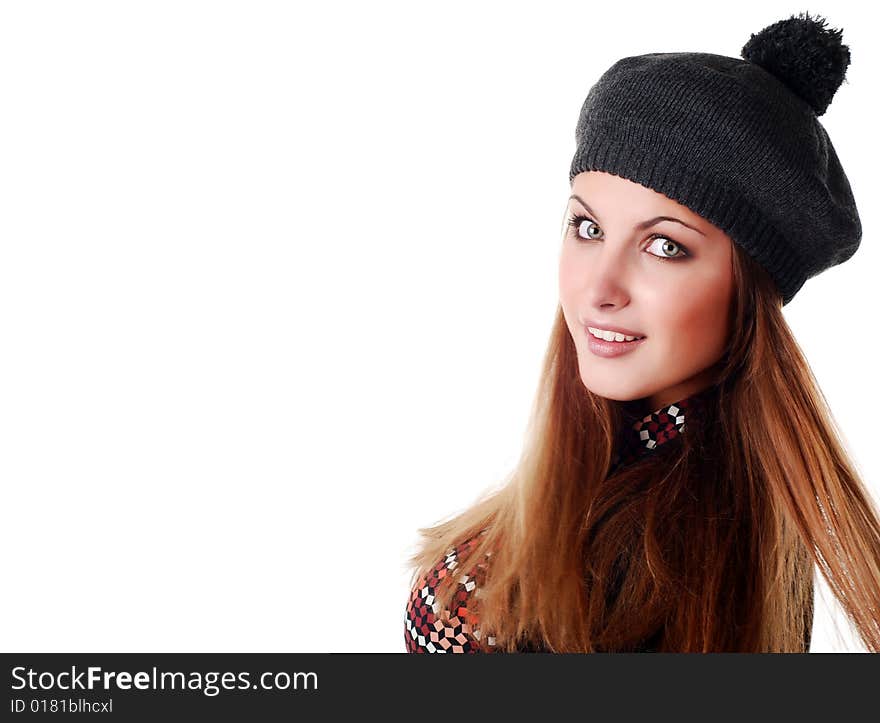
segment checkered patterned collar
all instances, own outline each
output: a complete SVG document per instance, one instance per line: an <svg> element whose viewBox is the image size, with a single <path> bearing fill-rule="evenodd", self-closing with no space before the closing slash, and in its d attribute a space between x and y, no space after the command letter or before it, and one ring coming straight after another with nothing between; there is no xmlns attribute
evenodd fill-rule
<svg viewBox="0 0 880 723"><path fill-rule="evenodd" d="M624 404L624 428L612 466L612 473L619 466L624 466L650 453L658 447L675 439L686 430L688 421L692 424L700 421L701 413L705 408L707 399L714 390L713 386L657 409L644 416L635 415L632 411L633 405Z"/></svg>

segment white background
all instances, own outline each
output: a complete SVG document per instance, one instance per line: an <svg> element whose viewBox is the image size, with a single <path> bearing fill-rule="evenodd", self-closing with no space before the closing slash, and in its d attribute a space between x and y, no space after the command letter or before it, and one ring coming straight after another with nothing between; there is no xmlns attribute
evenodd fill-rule
<svg viewBox="0 0 880 723"><path fill-rule="evenodd" d="M863 245L852 261L808 281L785 311L874 496L880 500L880 469L876 457L876 302L878 242L876 110L879 61L874 10L862 2L739 2L734 11L703 3L411 3L151 2L8 2L0 10L0 481L2 485L0 638L3 651L402 652L409 571L403 566L421 528L466 507L516 461L557 301L557 256L578 112L589 87L618 57L660 51L707 51L736 57L751 33L805 8L843 31L853 65L822 119L852 184L863 222ZM812 651L861 650L827 589L820 585Z"/></svg>

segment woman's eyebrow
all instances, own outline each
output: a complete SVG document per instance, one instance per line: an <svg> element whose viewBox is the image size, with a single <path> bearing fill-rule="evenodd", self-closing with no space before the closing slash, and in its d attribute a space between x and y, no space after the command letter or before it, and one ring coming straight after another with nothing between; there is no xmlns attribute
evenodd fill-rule
<svg viewBox="0 0 880 723"><path fill-rule="evenodd" d="M662 221L673 221L693 230L704 236L707 235L693 226L684 222L677 218L668 216L659 216L652 219L639 223L636 227L638 229L644 229L653 226ZM590 214L598 218L598 216L586 203L583 199L576 194L572 194L569 200L574 199L578 201Z"/></svg>

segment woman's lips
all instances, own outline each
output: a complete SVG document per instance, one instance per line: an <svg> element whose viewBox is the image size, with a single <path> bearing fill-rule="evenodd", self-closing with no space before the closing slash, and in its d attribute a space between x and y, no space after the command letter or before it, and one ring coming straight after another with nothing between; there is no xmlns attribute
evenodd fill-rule
<svg viewBox="0 0 880 723"><path fill-rule="evenodd" d="M595 337L589 330L585 328L585 332L588 338L588 348L595 355L606 358L615 357L625 354L634 350L641 344L646 341L647 337L630 341L608 341Z"/></svg>

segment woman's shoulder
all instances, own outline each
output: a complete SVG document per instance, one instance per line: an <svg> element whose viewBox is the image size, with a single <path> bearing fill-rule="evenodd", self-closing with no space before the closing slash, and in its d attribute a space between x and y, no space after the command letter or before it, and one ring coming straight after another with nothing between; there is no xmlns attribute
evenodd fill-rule
<svg viewBox="0 0 880 723"><path fill-rule="evenodd" d="M410 593L405 616L405 638L407 653L467 653L494 652L494 637L482 635L474 603L485 577L486 567L490 553L486 553L486 559L472 563L469 559L466 572L462 571L460 558L476 544L485 530L449 548L445 556L417 581ZM440 609L435 600L437 588L441 581L449 575L458 575L457 586L450 609Z"/></svg>

